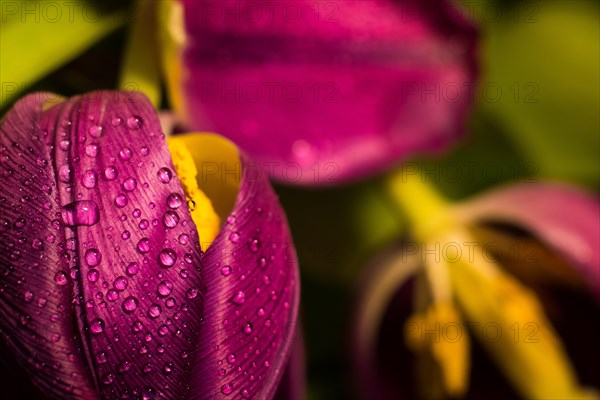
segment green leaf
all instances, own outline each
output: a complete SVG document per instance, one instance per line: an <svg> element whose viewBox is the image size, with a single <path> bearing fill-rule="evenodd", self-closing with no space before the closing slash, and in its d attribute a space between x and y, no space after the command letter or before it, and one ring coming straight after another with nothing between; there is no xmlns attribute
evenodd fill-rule
<svg viewBox="0 0 600 400"><path fill-rule="evenodd" d="M128 15L118 10L110 9L85 1L78 2L41 0L43 1L6 1L1 3L0 30L0 109L39 79L68 62L92 45L127 22Z"/></svg>

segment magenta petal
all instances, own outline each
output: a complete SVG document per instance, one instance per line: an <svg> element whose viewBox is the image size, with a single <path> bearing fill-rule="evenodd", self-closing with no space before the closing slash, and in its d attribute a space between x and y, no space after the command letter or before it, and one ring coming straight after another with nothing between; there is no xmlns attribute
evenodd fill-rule
<svg viewBox="0 0 600 400"><path fill-rule="evenodd" d="M546 182L509 186L492 191L459 206L459 212L468 222L497 221L514 224L528 231L564 256L588 281L596 295L600 296L600 215L600 203L597 197L578 188L564 184Z"/></svg>
<svg viewBox="0 0 600 400"><path fill-rule="evenodd" d="M187 41L183 56L183 80L180 84L187 119L193 129L217 131L234 141L277 179L299 184L332 184L373 174L416 153L429 153L442 150L461 136L465 114L473 96L475 69L475 29L459 12L457 6L442 0L424 2L376 0L319 2L304 0L280 4L264 0L207 1L183 0Z"/></svg>
<svg viewBox="0 0 600 400"><path fill-rule="evenodd" d="M290 358L278 389L275 396L275 400L303 400L307 398L306 389L306 373L305 348L302 336L299 335L295 338L291 352Z"/></svg>
<svg viewBox="0 0 600 400"><path fill-rule="evenodd" d="M76 281L74 296L80 301L74 312L80 317L82 341L101 396L106 399L120 398L125 392L134 397L185 398L199 333L204 289L200 273L200 248L195 226L185 205L173 210L167 203L167 197L173 193L184 195L174 170L158 117L149 101L138 93L97 92L74 98L45 112L41 128L56 135L54 160L58 173L57 188L63 208L61 217L67 242L66 254L70 257ZM178 225L165 227L162 216L168 211L177 212ZM73 248L67 247L70 241L74 242ZM185 234L188 240L179 240Z"/></svg>
<svg viewBox="0 0 600 400"><path fill-rule="evenodd" d="M204 319L190 392L190 399L211 399L229 396L235 398L268 399L273 397L287 364L291 348L298 335L296 321L299 297L298 266L294 248L287 226L286 218L268 181L260 174L252 174L251 164L242 156L242 178L238 195L232 212L218 236L203 256L203 277L206 286Z"/></svg>
<svg viewBox="0 0 600 400"><path fill-rule="evenodd" d="M77 325L82 309L73 296L74 282L71 277L75 272L70 240L67 240L60 221L60 202L56 185L52 150L46 143L54 142L55 132L46 132L39 128L43 104L51 96L38 93L21 99L5 117L0 127L0 172L2 183L0 187L0 337L41 390L50 398L63 399L97 399L92 375L88 371Z"/></svg>

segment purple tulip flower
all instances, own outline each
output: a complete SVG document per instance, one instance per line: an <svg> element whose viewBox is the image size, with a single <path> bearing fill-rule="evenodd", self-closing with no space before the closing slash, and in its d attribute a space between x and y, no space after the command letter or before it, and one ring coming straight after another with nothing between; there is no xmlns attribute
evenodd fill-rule
<svg viewBox="0 0 600 400"><path fill-rule="evenodd" d="M0 187L0 335L4 360L14 360L47 399L159 399L272 398L282 381L293 346L299 297L298 269L286 218L271 187L263 176L247 173L249 160L227 141L214 135L192 135L169 139L170 154L155 111L145 97L136 93L96 92L65 100L46 93L31 94L18 102L3 119L0 128L0 164L2 180Z"/></svg>
<svg viewBox="0 0 600 400"><path fill-rule="evenodd" d="M404 205L413 224L413 241L395 245L377 259L364 280L357 308L352 351L362 398L396 399L401 398L441 399L445 398L488 399L521 398L598 399L600 383L595 366L599 353L594 344L600 331L597 320L600 315L600 204L595 196L580 189L558 183L531 183L500 188L463 203L450 205L430 191L421 180L410 178L400 184L392 179L392 190Z"/></svg>
<svg viewBox="0 0 600 400"><path fill-rule="evenodd" d="M163 61L172 103L186 124L194 129L217 131L237 143L276 179L303 185L326 185L370 176L417 153L429 154L441 151L460 138L467 109L473 99L476 31L456 4L446 0L418 1L363 0L355 1L306 1L282 2L245 0L222 1L175 0L163 3L160 15L163 43Z"/></svg>

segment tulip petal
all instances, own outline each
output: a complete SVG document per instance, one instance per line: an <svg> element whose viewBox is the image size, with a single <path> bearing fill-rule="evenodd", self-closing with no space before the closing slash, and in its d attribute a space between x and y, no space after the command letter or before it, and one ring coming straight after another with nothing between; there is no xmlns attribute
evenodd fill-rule
<svg viewBox="0 0 600 400"><path fill-rule="evenodd" d="M97 399L92 376L88 371L77 327L81 307L73 296L74 281L70 278L70 243L59 223L60 201L56 185L57 178L54 171L52 149L46 144L54 141L55 132L44 132L39 128L43 105L52 99L52 95L40 93L22 98L4 118L0 127L0 148L2 184L0 188L0 314L0 336L33 381L49 398L64 399Z"/></svg>
<svg viewBox="0 0 600 400"><path fill-rule="evenodd" d="M559 252L580 274L586 278L595 294L600 296L600 228L598 224L600 217L600 203L592 194L572 186L556 183L532 183L501 188L485 194L466 203L457 206L457 211L461 218L469 223L494 222L504 222L512 224L528 231L550 248Z"/></svg>
<svg viewBox="0 0 600 400"><path fill-rule="evenodd" d="M276 400L303 400L307 398L306 391L305 357L305 349L304 342L300 336L294 343L286 370L283 376L275 397Z"/></svg>
<svg viewBox="0 0 600 400"><path fill-rule="evenodd" d="M190 391L190 399L220 398L224 397L268 399L273 397L286 367L291 349L298 333L296 324L299 296L299 280L297 260L285 216L265 176L256 170L246 157L241 155L240 188L231 213L218 236L203 256L203 278L206 286L203 331L200 340Z"/></svg>
<svg viewBox="0 0 600 400"><path fill-rule="evenodd" d="M172 98L193 129L218 131L233 140L276 178L296 184L331 184L372 174L416 153L432 153L445 148L462 135L462 124L470 101L469 88L475 76L475 29L450 2L440 0L421 3L409 1L394 2L385 0L316 2L304 0L282 5L267 1L207 1L184 0L173 4L166 29L173 45L168 48L171 56L181 53L181 65L174 59L165 60L166 69L174 72L169 75L170 92L183 98ZM176 29L178 15L185 29Z"/></svg>
<svg viewBox="0 0 600 400"><path fill-rule="evenodd" d="M81 299L81 313L80 329L90 368L95 372L96 384L103 398L118 398L127 392L136 397L160 397L180 399L186 396L200 329L204 288L202 284L199 239L171 160L157 114L146 97L137 93L97 92L75 98L46 112L42 121L42 129L55 132L55 160L58 177L57 182L65 234L76 243L70 257L74 267L79 267L74 296ZM70 144L63 147L63 140L70 140Z"/></svg>

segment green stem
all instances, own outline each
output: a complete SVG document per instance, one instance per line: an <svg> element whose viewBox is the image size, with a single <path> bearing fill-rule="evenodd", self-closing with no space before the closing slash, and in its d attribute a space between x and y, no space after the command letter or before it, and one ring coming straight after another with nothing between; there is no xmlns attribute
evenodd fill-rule
<svg viewBox="0 0 600 400"><path fill-rule="evenodd" d="M147 0L138 0L135 5L135 19L132 23L128 39L119 81L119 89L137 91L145 94L156 108L160 105L161 95L161 80L159 64L158 45L156 14L156 2Z"/></svg>
<svg viewBox="0 0 600 400"><path fill-rule="evenodd" d="M412 230L414 237L417 241L427 241L447 226L452 223L449 210L451 203L444 198L429 181L428 177L418 169L412 166L402 168L388 176L385 183L386 188L397 207L402 210L407 216L412 226Z"/></svg>

